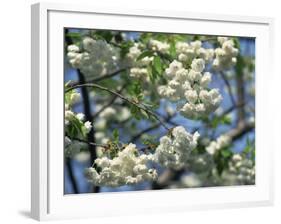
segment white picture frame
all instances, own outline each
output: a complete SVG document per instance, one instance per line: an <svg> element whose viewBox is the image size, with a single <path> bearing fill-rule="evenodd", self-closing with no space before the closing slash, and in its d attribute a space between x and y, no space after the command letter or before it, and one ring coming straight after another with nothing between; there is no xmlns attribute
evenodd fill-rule
<svg viewBox="0 0 281 224"><path fill-rule="evenodd" d="M178 212L195 209L225 208L269 205L273 204L273 157L271 135L265 130L270 130L270 101L266 100L270 97L271 79L267 78L272 74L271 60L273 45L273 19L269 18L209 14L185 12L148 11L140 10L112 9L98 9L93 6L67 5L61 4L39 3L32 6L32 153L31 214L34 219L41 220L93 217L162 212ZM221 187L190 189L132 192L71 195L63 195L63 129L62 125L63 113L63 27L92 28L97 28L117 30L130 30L172 32L256 37L256 118L256 186Z"/></svg>

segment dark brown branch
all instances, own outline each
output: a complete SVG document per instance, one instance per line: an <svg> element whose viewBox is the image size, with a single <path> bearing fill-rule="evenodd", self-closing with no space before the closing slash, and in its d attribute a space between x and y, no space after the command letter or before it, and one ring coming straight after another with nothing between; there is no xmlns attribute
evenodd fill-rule
<svg viewBox="0 0 281 224"><path fill-rule="evenodd" d="M80 193L79 192L77 184L75 177L73 173L73 170L70 159L68 158L66 158L65 161L67 170L68 170L69 177L71 185L72 185L73 191L76 194ZM71 39L67 34L68 33L68 29L65 29L64 33L64 37L66 42L68 45L72 44L72 40Z"/></svg>
<svg viewBox="0 0 281 224"><path fill-rule="evenodd" d="M120 94L105 87L101 86L97 84L91 83L84 83L86 84L81 84L74 86L71 87L65 90L65 92L71 91L73 89L78 88L87 89L84 87L88 87L97 88L101 90L106 91L114 95L116 95L123 100L133 105L141 110L142 110L154 117L154 118L160 122L163 127L167 130L169 130L169 129L165 124L158 116L157 114L152 111L148 109L144 106L138 103L137 103L130 99Z"/></svg>
<svg viewBox="0 0 281 224"><path fill-rule="evenodd" d="M202 39L199 41L206 42L213 41L217 41L217 37L209 37L207 38Z"/></svg>
<svg viewBox="0 0 281 224"><path fill-rule="evenodd" d="M75 177L73 173L71 162L69 158L66 158L66 166L68 173L69 178L72 185L73 191L74 194L78 194L79 192L77 184Z"/></svg>
<svg viewBox="0 0 281 224"><path fill-rule="evenodd" d="M81 88L81 92L83 100L83 103L85 115L85 119L91 122L93 121L93 118L91 113L91 109L90 100L88 92L86 88ZM96 150L96 146L94 145L89 145L90 156L91 158L91 163L93 163L97 157ZM87 138L89 142L95 142L95 135L94 128L91 128L90 132L88 133ZM85 83L85 80L84 76L78 68L77 72L78 71L79 82L81 83ZM99 186L94 186L93 188L93 192L99 192Z"/></svg>

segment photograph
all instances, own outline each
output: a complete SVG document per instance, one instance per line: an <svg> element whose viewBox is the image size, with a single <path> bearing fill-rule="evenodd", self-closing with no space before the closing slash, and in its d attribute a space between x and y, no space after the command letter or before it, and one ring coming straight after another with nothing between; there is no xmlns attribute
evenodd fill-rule
<svg viewBox="0 0 281 224"><path fill-rule="evenodd" d="M64 125L64 149L60 149L64 159L64 195L72 194L162 190L255 185L255 38L243 36L206 35L190 33L165 33L140 31L92 29L65 27L64 32L64 96Z"/></svg>

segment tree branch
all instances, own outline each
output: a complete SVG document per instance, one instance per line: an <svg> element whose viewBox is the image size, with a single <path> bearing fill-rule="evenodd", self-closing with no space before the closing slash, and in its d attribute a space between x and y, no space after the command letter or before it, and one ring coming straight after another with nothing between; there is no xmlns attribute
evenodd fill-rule
<svg viewBox="0 0 281 224"><path fill-rule="evenodd" d="M80 193L79 192L77 184L75 177L73 173L73 171L70 159L68 158L67 157L65 161L66 163L66 167L68 171L70 182L72 186L73 190L74 193L76 194ZM65 40L68 45L72 44L72 41L70 37L68 35L67 37L68 29L65 29L64 32L64 36Z"/></svg>
<svg viewBox="0 0 281 224"><path fill-rule="evenodd" d="M85 89L85 87L88 87L97 88L101 90L106 91L114 95L116 95L123 100L135 106L141 110L142 110L154 117L154 118L160 122L163 127L167 130L169 130L169 129L165 124L158 116L157 114L152 111L148 109L144 106L140 104L135 102L128 98L120 94L105 87L101 86L97 84L91 83L84 83L86 84L81 84L70 87L64 91L67 92L71 90L76 88L80 88Z"/></svg>
<svg viewBox="0 0 281 224"><path fill-rule="evenodd" d="M242 122L244 123L241 123L234 129L231 130L226 134L231 137L232 141L234 141L238 139L247 133L251 131L255 128L255 124L253 123L248 123Z"/></svg>
<svg viewBox="0 0 281 224"><path fill-rule="evenodd" d="M106 148L108 146L106 145L100 144L93 142L89 142L89 141L78 138L72 137L72 138L68 136L67 137L73 140L75 140L89 145L102 147Z"/></svg>
<svg viewBox="0 0 281 224"><path fill-rule="evenodd" d="M91 112L91 108L89 96L88 92L86 88L81 88L81 92L83 100L84 109L85 115L85 119L91 122L93 121L93 118ZM91 158L91 163L93 163L97 157L96 150L96 146L94 145L89 145L90 156ZM90 132L88 133L87 138L89 142L95 142L95 133L94 128L91 128ZM81 83L85 83L85 80L84 76L78 68L77 72L78 71L79 82ZM100 187L98 186L94 186L93 188L93 192L99 192Z"/></svg>
<svg viewBox="0 0 281 224"><path fill-rule="evenodd" d="M130 142L134 142L138 139L145 133L153 130L161 126L161 123L159 122L157 123L152 125L141 131L135 135L133 136L132 137L130 141ZM162 120L165 122L168 122L175 116L173 115L169 116L168 116Z"/></svg>
<svg viewBox="0 0 281 224"><path fill-rule="evenodd" d="M111 78L117 75L121 72L126 71L126 70L131 68L128 67L127 68L123 68L115 71L111 73L98 77L94 79L88 80L87 83L96 83L104 80L107 79ZM82 84L84 84L79 81L77 82L71 82L67 85L70 87L71 87Z"/></svg>
<svg viewBox="0 0 281 224"><path fill-rule="evenodd" d="M71 162L69 158L66 158L66 166L70 180L70 181L72 184L73 192L74 194L78 194L79 192L75 177L73 173Z"/></svg>
<svg viewBox="0 0 281 224"><path fill-rule="evenodd" d="M109 102L102 107L97 113L93 115L93 119L94 119L99 116L100 113L102 112L108 107L113 104L115 100L116 100L118 96L116 95L114 95ZM121 94L124 89L125 89L126 85L124 85L117 93Z"/></svg>

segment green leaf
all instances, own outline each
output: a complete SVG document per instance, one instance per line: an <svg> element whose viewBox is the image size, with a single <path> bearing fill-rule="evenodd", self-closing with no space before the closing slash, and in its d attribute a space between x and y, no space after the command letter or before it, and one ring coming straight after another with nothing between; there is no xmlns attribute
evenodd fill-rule
<svg viewBox="0 0 281 224"><path fill-rule="evenodd" d="M120 56L121 54L121 58L125 58L126 55L129 51L130 47L134 46L133 45L133 42L132 41L128 41L126 42L122 42L120 45L121 49Z"/></svg>
<svg viewBox="0 0 281 224"><path fill-rule="evenodd" d="M170 44L169 54L170 52L170 54L173 58L176 57L176 46L175 42L174 42Z"/></svg>
<svg viewBox="0 0 281 224"><path fill-rule="evenodd" d="M72 42L76 43L80 41L81 41L81 36L82 38L81 33L75 32L70 32L66 34L66 37L69 37L72 41Z"/></svg>
<svg viewBox="0 0 281 224"><path fill-rule="evenodd" d="M230 125L232 121L230 116L223 116L221 119L221 123L223 124Z"/></svg>
<svg viewBox="0 0 281 224"><path fill-rule="evenodd" d="M153 83L155 83L155 76L153 76L153 67L152 66L148 66L147 69L148 75L150 79L152 82Z"/></svg>
<svg viewBox="0 0 281 224"><path fill-rule="evenodd" d="M119 133L118 129L114 129L113 132L113 138L116 143L120 142L119 141Z"/></svg>
<svg viewBox="0 0 281 224"><path fill-rule="evenodd" d="M247 136L246 145L243 151L245 153L243 154L249 155L247 154L252 153L253 150L254 152L253 148L254 149L254 147L252 147L252 145L250 140Z"/></svg>
<svg viewBox="0 0 281 224"><path fill-rule="evenodd" d="M224 158L228 158L231 157L232 153L233 154L230 150L226 149L225 150L221 150L221 153Z"/></svg>
<svg viewBox="0 0 281 224"><path fill-rule="evenodd" d="M163 70L162 61L161 63L161 58L159 56L155 56L153 60L153 66L156 72L160 75L162 75Z"/></svg>
<svg viewBox="0 0 281 224"><path fill-rule="evenodd" d="M138 61L146 57L150 57L154 55L154 52L152 51L145 51L141 53L136 60L137 61Z"/></svg>
<svg viewBox="0 0 281 224"><path fill-rule="evenodd" d="M144 118L149 119L150 119L150 115L144 110L141 110L141 114L142 114Z"/></svg>
<svg viewBox="0 0 281 224"><path fill-rule="evenodd" d="M130 110L131 114L133 115L135 119L140 120L141 118L141 113L139 108L133 105L131 105Z"/></svg>
<svg viewBox="0 0 281 224"><path fill-rule="evenodd" d="M80 135L84 137L85 137L85 133L83 131L83 125L84 127L83 123L74 116L73 116L70 121L70 124L68 130L66 130L70 136L71 137L76 137Z"/></svg>

